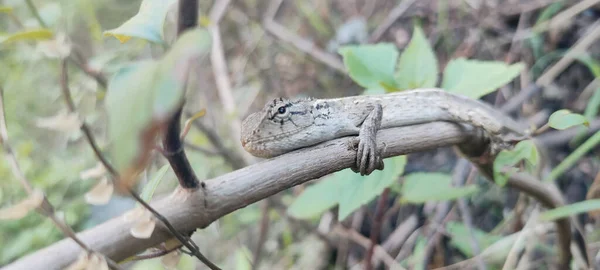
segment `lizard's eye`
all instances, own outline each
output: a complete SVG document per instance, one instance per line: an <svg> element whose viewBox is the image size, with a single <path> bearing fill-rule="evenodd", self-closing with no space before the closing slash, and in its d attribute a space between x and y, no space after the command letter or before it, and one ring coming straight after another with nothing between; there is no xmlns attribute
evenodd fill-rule
<svg viewBox="0 0 600 270"><path fill-rule="evenodd" d="M286 107L284 106L282 106L277 109L279 110L277 110L279 114L285 114L286 112Z"/></svg>
<svg viewBox="0 0 600 270"><path fill-rule="evenodd" d="M287 106L279 106L276 111L271 117L271 119L277 119L277 121L282 120L287 120L287 119L289 115L289 111L287 110Z"/></svg>

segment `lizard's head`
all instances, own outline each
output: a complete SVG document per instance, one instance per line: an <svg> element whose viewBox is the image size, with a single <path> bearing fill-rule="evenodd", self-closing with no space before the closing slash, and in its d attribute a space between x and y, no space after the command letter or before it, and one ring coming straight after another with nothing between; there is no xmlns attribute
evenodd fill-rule
<svg viewBox="0 0 600 270"><path fill-rule="evenodd" d="M253 155L259 157L271 157L279 155L298 148L302 146L302 140L307 136L302 134L302 131L314 124L312 99L288 100L280 98L267 103L262 111L251 114L243 121L241 131L241 142L244 149Z"/></svg>

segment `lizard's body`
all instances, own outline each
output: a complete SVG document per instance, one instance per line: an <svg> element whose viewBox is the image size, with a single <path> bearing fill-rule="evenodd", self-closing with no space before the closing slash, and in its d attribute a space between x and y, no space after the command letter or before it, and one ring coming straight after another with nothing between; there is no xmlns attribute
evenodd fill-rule
<svg viewBox="0 0 600 270"><path fill-rule="evenodd" d="M421 89L380 95L355 96L331 99L308 99L292 100L278 99L266 105L264 109L247 117L242 126L242 144L247 151L258 157L271 157L340 137L358 135L368 154L364 157L372 163L381 163L373 158L378 155L374 146L376 131L380 129L413 125L437 121L446 121L469 124L484 129L492 139L497 138L503 140L502 136L521 137L526 135L526 128L483 102L437 89ZM357 163L361 163L361 148L360 145ZM360 170L364 173L370 173L370 169Z"/></svg>

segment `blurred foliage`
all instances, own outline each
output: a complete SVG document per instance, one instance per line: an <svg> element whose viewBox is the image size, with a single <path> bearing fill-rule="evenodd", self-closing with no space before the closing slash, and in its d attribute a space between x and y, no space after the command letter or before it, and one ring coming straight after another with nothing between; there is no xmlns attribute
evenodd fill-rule
<svg viewBox="0 0 600 270"><path fill-rule="evenodd" d="M24 1L7 0L0 3L4 7L10 7L10 11L0 13L0 36L13 36L13 41L0 43L0 82L4 92L7 120L10 142L25 174L35 187L44 190L49 200L57 209L59 216L63 216L68 224L78 231L82 229L91 212L89 206L85 204L83 195L94 184L93 180L81 180L79 172L96 165L96 159L80 131L65 132L39 127L39 119L58 115L66 110L59 84L60 72L60 60L47 58L31 40L40 37L40 33L52 33L52 30L44 30ZM49 1L33 1L41 18L48 28L66 31L78 42L85 41L91 46L80 51L85 55L91 55L91 51L95 51L95 58L90 59L90 64L109 69L108 61L123 56L135 51L125 51L112 40L102 41L101 29L111 27L116 22L125 20L140 5L134 1L120 1L112 0L90 1L77 0ZM23 219L0 223L0 240L3 244L0 254L0 266L18 257L64 238L61 232L48 220L36 213L31 213ZM93 78L89 77L70 64L70 85L73 97L81 115L90 123L102 138L104 115L99 103L105 89L101 89ZM0 162L0 207L11 205L25 197L24 191L13 175L6 161L3 157ZM101 23L95 14L105 14ZM29 33L20 36L14 33Z"/></svg>

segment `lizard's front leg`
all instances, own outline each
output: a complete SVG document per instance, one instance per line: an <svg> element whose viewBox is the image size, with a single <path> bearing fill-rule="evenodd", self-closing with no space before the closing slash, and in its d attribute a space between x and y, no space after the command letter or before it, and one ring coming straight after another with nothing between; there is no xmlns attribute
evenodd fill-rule
<svg viewBox="0 0 600 270"><path fill-rule="evenodd" d="M375 106L361 124L358 139L359 140L358 145L356 159L356 165L351 169L354 171L363 175L368 175L377 169L382 170L384 167L380 152L377 147L377 143L376 138L377 132L380 128L382 119L383 109L381 104L375 104Z"/></svg>

